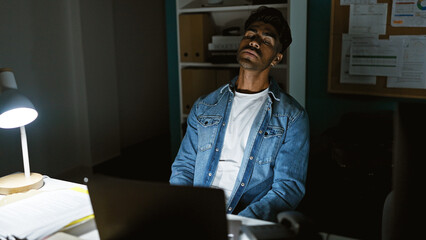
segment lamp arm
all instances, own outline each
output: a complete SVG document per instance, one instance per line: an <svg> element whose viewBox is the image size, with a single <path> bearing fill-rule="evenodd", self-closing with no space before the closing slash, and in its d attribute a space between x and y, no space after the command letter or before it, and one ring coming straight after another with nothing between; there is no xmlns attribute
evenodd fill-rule
<svg viewBox="0 0 426 240"><path fill-rule="evenodd" d="M23 157L24 173L26 178L29 178L30 176L30 169L29 158L27 140L25 128L26 127L22 126L20 127L21 139L22 151Z"/></svg>

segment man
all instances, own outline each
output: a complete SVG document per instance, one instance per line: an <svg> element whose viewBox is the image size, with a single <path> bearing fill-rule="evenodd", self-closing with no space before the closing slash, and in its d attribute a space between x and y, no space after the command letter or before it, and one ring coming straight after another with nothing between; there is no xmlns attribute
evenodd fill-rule
<svg viewBox="0 0 426 240"><path fill-rule="evenodd" d="M275 221L279 212L296 208L305 193L305 184L309 146L309 126L307 113L292 97L282 91L269 75L270 69L282 60L284 51L292 41L290 30L286 21L277 9L261 7L250 15L245 24L245 33L241 41L237 55L237 59L240 65L239 75L228 84L207 95L200 98L195 102L188 117L188 127L175 160L172 166L171 184L200 186L220 188L224 190L227 202L227 212L253 218Z"/></svg>

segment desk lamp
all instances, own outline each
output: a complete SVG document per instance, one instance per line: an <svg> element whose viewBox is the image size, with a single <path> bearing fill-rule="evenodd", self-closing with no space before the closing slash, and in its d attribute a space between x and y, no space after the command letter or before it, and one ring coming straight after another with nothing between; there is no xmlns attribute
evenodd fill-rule
<svg viewBox="0 0 426 240"><path fill-rule="evenodd" d="M24 173L17 173L8 175L0 178L0 194L9 194L27 191L31 189L39 189L43 184L43 178L41 174L30 172L27 141L25 129L25 125L30 123L37 118L38 114L33 105L28 98L19 93L13 72L10 68L0 68L0 128L10 129L19 127L20 128L24 170Z"/></svg>

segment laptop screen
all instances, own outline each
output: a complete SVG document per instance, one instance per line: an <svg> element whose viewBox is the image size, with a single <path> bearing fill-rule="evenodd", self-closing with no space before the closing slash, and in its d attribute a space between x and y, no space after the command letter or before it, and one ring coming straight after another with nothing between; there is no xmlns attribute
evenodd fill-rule
<svg viewBox="0 0 426 240"><path fill-rule="evenodd" d="M227 225L224 194L222 190L218 189L183 186L174 186L167 183L160 183L123 179L101 175L95 175L89 178L88 187L97 226L101 239L167 239L171 238L184 239L227 239Z"/></svg>

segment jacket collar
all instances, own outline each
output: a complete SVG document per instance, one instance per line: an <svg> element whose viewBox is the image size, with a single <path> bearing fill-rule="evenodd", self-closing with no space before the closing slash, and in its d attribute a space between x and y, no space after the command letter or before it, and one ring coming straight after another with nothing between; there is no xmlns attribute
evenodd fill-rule
<svg viewBox="0 0 426 240"><path fill-rule="evenodd" d="M269 96L270 94L272 98L277 101L280 101L279 97L280 89L278 85L274 79L270 76L269 77L269 83L270 81L269 90ZM237 76L233 78L229 84L224 86L220 91L221 93L227 88L230 93L234 94L236 82L238 78L238 76Z"/></svg>

